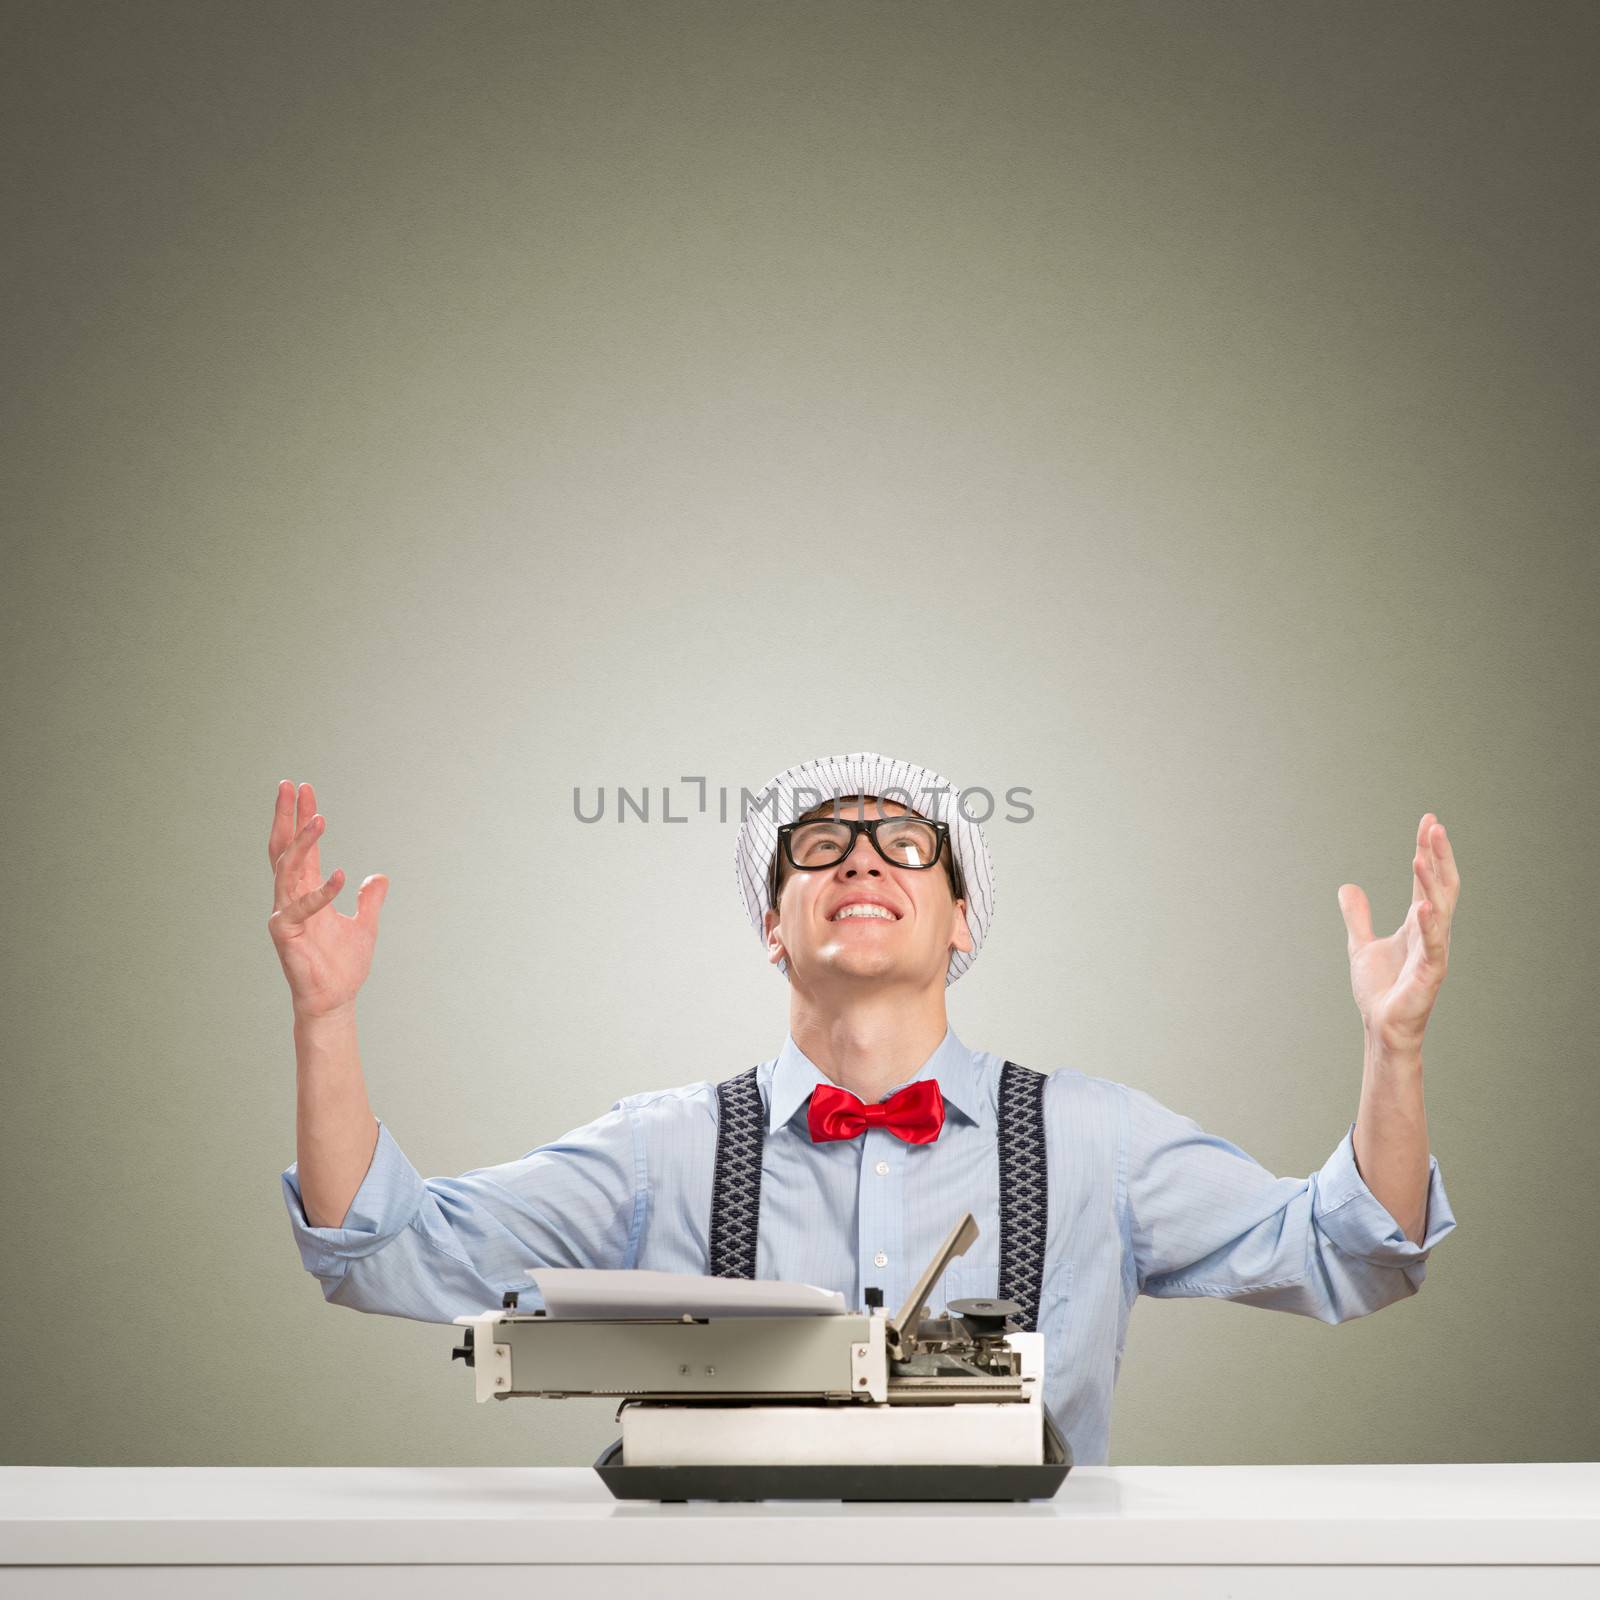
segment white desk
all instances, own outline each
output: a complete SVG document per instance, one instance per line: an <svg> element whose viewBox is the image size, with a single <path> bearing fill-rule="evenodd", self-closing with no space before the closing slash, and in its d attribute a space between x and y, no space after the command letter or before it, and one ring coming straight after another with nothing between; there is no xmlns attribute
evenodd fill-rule
<svg viewBox="0 0 1600 1600"><path fill-rule="evenodd" d="M961 1593L1080 1600L1109 1596L1349 1597L1353 1581L1364 1599L1442 1593L1461 1600L1490 1596L1600 1595L1600 1463L1361 1466L1075 1468L1053 1501L1020 1504L886 1505L786 1501L739 1505L616 1502L589 1468L0 1468L0 1591L10 1600L87 1596L348 1598L353 1591L398 1600L471 1592L497 1580L530 1597L692 1596L701 1600L909 1594L899 1575Z"/></svg>

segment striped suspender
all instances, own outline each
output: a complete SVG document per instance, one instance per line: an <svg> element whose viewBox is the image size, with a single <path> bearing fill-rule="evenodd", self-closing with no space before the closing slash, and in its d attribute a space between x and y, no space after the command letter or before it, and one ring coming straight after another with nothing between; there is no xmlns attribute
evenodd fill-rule
<svg viewBox="0 0 1600 1600"><path fill-rule="evenodd" d="M997 1135L1000 1187L999 1297L1014 1300L1022 1307L1022 1327L1030 1332L1036 1329L1048 1232L1048 1179L1042 1096L1047 1077L1008 1060L1003 1065L998 1098L999 1124ZM718 1084L718 1126L709 1235L711 1276L755 1279L761 1179L766 1115L754 1067Z"/></svg>
<svg viewBox="0 0 1600 1600"><path fill-rule="evenodd" d="M752 1279L756 1277L760 1189L765 1130L765 1110L756 1078L756 1067L718 1084L718 1124L709 1237L711 1276Z"/></svg>
<svg viewBox="0 0 1600 1600"><path fill-rule="evenodd" d="M1024 1331L1036 1331L1048 1232L1048 1182L1043 1097L1047 1076L1007 1060L1003 1064L998 1097L999 1123L997 1139L999 1160L1000 1233L998 1298L1013 1300L1022 1307L1021 1325Z"/></svg>

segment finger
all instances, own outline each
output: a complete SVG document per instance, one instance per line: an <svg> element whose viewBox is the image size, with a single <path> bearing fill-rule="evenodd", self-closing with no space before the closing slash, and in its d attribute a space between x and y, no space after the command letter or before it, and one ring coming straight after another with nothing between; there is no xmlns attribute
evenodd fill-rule
<svg viewBox="0 0 1600 1600"><path fill-rule="evenodd" d="M1431 834L1437 820L1435 813L1428 812L1423 814L1418 826L1415 854L1420 855L1426 864L1432 862ZM1414 892L1412 904L1417 904L1427 896L1427 884L1424 880L1422 894Z"/></svg>
<svg viewBox="0 0 1600 1600"><path fill-rule="evenodd" d="M1419 845L1413 857L1413 891L1411 901L1413 907L1428 899L1433 888L1431 849L1428 845Z"/></svg>
<svg viewBox="0 0 1600 1600"><path fill-rule="evenodd" d="M1425 901L1417 907L1418 922L1422 932L1425 951L1431 963L1443 965L1446 952L1446 936L1443 920L1437 908L1431 902Z"/></svg>
<svg viewBox="0 0 1600 1600"><path fill-rule="evenodd" d="M325 819L316 814L307 822L278 860L275 870L274 893L276 909L284 909L291 903L298 887L309 879L315 881L321 877L316 854L316 843L325 826Z"/></svg>
<svg viewBox="0 0 1600 1600"><path fill-rule="evenodd" d="M1459 891L1459 876L1446 871L1446 865L1440 852L1445 843L1443 825L1431 824L1424 854L1425 872L1423 879L1427 892L1422 897L1431 902L1439 916L1447 943L1450 923Z"/></svg>
<svg viewBox="0 0 1600 1600"><path fill-rule="evenodd" d="M316 888L297 898L282 910L282 916L285 922L303 923L337 896L344 880L342 870L336 870Z"/></svg>
<svg viewBox="0 0 1600 1600"><path fill-rule="evenodd" d="M1362 889L1355 884L1343 884L1338 891L1338 900L1347 930L1347 951L1352 957L1373 938L1369 903Z"/></svg>
<svg viewBox="0 0 1600 1600"><path fill-rule="evenodd" d="M293 820L295 793L293 784L287 779L280 781L275 799L272 825L269 834L269 866L275 869L294 832Z"/></svg>
<svg viewBox="0 0 1600 1600"><path fill-rule="evenodd" d="M297 815L299 827L302 829L316 817L316 799L313 785L307 781L299 786ZM313 847L304 856L306 870L314 877L320 877L320 860L317 850Z"/></svg>
<svg viewBox="0 0 1600 1600"><path fill-rule="evenodd" d="M1453 891L1459 888L1459 874L1451 843L1444 825L1440 822L1434 832L1435 850L1443 881Z"/></svg>
<svg viewBox="0 0 1600 1600"><path fill-rule="evenodd" d="M318 814L310 818L296 834L283 858L283 864L292 869L306 857L308 850L313 848L325 830L325 818Z"/></svg>

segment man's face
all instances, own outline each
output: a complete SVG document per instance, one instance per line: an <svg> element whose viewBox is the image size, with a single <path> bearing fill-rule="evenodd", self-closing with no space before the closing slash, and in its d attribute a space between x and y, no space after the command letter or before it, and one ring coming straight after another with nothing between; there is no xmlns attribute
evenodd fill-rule
<svg viewBox="0 0 1600 1600"><path fill-rule="evenodd" d="M943 864L924 871L890 864L864 834L860 834L849 854L819 871L799 871L783 861L776 908L766 911L763 922L771 962L787 958L792 978L804 984L834 981L894 983L942 987L952 948L970 952L974 947L965 916L965 901L955 899ZM814 809L805 816L873 819L882 816L921 815L896 802L846 797ZM853 901L874 900L894 914L892 920L857 916L838 920L838 913Z"/></svg>

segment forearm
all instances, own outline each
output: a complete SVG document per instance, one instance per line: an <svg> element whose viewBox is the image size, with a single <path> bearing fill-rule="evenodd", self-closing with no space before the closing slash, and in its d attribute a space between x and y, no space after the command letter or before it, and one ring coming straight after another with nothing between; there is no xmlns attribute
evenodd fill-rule
<svg viewBox="0 0 1600 1600"><path fill-rule="evenodd" d="M314 1227L340 1227L371 1164L380 1130L368 1102L358 1051L354 1007L346 1011L320 1017L295 1016L294 1033L297 1061L297 1176L307 1221Z"/></svg>
<svg viewBox="0 0 1600 1600"><path fill-rule="evenodd" d="M1366 1041L1361 1094L1353 1139L1357 1169L1370 1191L1395 1219L1407 1238L1420 1245L1425 1235L1429 1183L1430 1153L1424 1104L1421 1050L1399 1054L1386 1051L1369 1036Z"/></svg>

